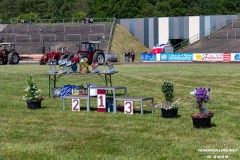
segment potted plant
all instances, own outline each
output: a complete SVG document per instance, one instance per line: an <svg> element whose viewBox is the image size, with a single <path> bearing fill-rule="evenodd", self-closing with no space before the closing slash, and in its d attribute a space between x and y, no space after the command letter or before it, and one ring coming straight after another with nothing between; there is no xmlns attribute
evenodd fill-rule
<svg viewBox="0 0 240 160"><path fill-rule="evenodd" d="M32 74L30 74L30 77L25 81L27 85L27 86L25 90L25 95L23 97L24 100L26 100L28 108L29 109L36 109L41 108L41 103L44 99L44 97L40 95L40 90L37 88Z"/></svg>
<svg viewBox="0 0 240 160"><path fill-rule="evenodd" d="M210 99L209 97L210 91L210 89L200 88L196 88L194 93L196 98L197 106L192 108L197 108L199 111L199 113L195 113L192 115L193 125L196 128L206 128L211 127L211 119L213 116L214 115L213 112L209 112L205 106L203 106L203 103L207 103Z"/></svg>
<svg viewBox="0 0 240 160"><path fill-rule="evenodd" d="M159 105L161 109L163 119L164 118L176 118L178 114L178 106L179 100L174 101L174 84L171 82L164 81L162 84L161 88L165 98L165 101L164 101L160 103L157 104Z"/></svg>

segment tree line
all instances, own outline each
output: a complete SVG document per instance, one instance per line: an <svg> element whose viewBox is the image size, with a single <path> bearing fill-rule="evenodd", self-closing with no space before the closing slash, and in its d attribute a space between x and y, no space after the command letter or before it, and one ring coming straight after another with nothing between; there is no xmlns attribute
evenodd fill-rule
<svg viewBox="0 0 240 160"><path fill-rule="evenodd" d="M132 18L155 17L185 16L206 15L219 15L236 14L240 12L240 0L0 0L0 18L3 22L7 23L11 18L26 19L50 19L73 18L84 18L88 17L101 18L108 18L112 17L121 18Z"/></svg>

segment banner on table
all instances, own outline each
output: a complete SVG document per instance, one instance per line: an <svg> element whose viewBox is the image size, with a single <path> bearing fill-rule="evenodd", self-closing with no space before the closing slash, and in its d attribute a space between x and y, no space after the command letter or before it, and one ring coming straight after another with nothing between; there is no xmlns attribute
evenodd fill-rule
<svg viewBox="0 0 240 160"><path fill-rule="evenodd" d="M144 61L156 61L156 54L147 53L145 54L141 54L141 60Z"/></svg>
<svg viewBox="0 0 240 160"><path fill-rule="evenodd" d="M207 62L208 61L210 62L223 61L223 53L194 53L193 56L193 61L203 61Z"/></svg>
<svg viewBox="0 0 240 160"><path fill-rule="evenodd" d="M191 53L161 53L160 56L160 61L168 61L166 62L171 61L176 61L174 62L178 61L183 62L193 61L193 54Z"/></svg>

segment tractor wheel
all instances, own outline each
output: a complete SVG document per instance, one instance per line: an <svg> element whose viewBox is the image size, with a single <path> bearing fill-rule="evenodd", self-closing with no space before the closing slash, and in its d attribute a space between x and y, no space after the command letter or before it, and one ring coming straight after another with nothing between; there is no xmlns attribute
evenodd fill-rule
<svg viewBox="0 0 240 160"><path fill-rule="evenodd" d="M18 64L20 59L19 55L17 54L19 53L14 52L13 53L9 53L8 58L8 63L11 64Z"/></svg>
<svg viewBox="0 0 240 160"><path fill-rule="evenodd" d="M102 64L105 62L105 57L103 52L96 52L93 56L93 63L99 62L97 63Z"/></svg>
<svg viewBox="0 0 240 160"><path fill-rule="evenodd" d="M6 65L7 63L6 59L1 59L0 57L0 64L2 65Z"/></svg>
<svg viewBox="0 0 240 160"><path fill-rule="evenodd" d="M43 61L43 57L41 57L39 61L39 65L46 65L46 62Z"/></svg>

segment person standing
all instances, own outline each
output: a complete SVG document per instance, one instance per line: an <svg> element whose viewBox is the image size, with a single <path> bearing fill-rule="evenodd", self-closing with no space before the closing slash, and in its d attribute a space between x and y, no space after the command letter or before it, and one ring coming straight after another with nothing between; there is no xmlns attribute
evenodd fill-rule
<svg viewBox="0 0 240 160"><path fill-rule="evenodd" d="M125 62L126 62L128 58L126 57L128 56L126 52L124 52L124 58Z"/></svg>
<svg viewBox="0 0 240 160"><path fill-rule="evenodd" d="M133 63L135 59L135 53L132 49L131 53L131 57Z"/></svg>
<svg viewBox="0 0 240 160"><path fill-rule="evenodd" d="M130 50L127 54L127 60L129 63L130 60L131 52Z"/></svg>

